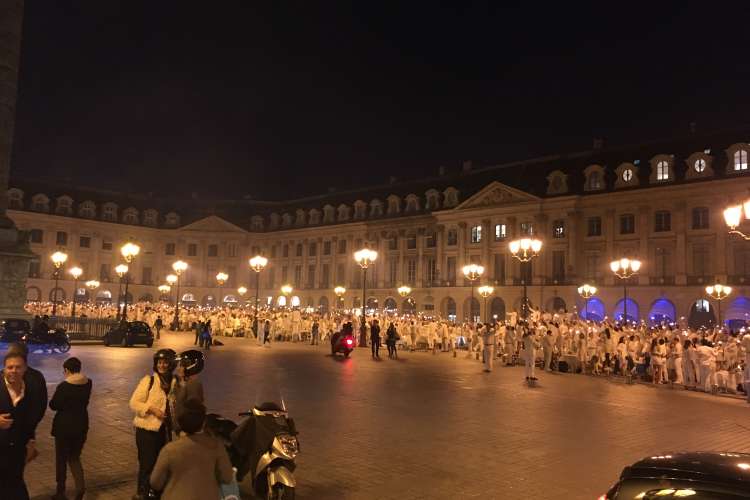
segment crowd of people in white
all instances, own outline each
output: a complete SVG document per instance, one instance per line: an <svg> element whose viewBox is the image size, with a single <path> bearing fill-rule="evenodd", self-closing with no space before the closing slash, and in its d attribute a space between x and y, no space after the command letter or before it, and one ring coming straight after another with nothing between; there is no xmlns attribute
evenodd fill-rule
<svg viewBox="0 0 750 500"><path fill-rule="evenodd" d="M534 368L598 375L619 375L629 381L638 380L658 384L670 383L708 392L747 393L750 386L750 329L731 330L720 327L693 329L682 323L668 323L649 327L643 322L622 324L606 318L600 322L586 321L571 313L550 313L532 309L525 321L515 312L507 314L505 321L488 323L453 321L430 315L402 315L394 311L371 311L365 322L365 339L371 339L370 330L375 319L384 332L393 324L399 349L444 352L466 351L469 357L483 358L485 370L490 371L495 360L511 365L523 362L526 366L526 378L536 379ZM357 311L318 312L313 310L263 309L258 314L260 336L253 333L254 311L252 307L189 307L181 309L176 330L189 331L206 328L212 337L221 336L254 337L259 343L284 341L317 343L328 339L347 322L351 322L355 332L361 332L361 317ZM153 327L158 324L171 325L174 315L174 306L167 304L136 303L128 306L128 320L144 321ZM118 309L113 304L76 304L78 317L117 319ZM27 311L34 315L51 315L52 303L28 302ZM57 311L59 316L71 314L71 304L58 304Z"/></svg>

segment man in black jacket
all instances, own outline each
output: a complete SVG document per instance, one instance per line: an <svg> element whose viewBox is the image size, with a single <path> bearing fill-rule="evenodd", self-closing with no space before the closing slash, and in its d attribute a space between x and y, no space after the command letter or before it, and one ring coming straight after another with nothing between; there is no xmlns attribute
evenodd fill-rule
<svg viewBox="0 0 750 500"><path fill-rule="evenodd" d="M47 409L48 397L46 381L43 373L27 364L24 379L27 390L26 394L31 402L30 424L32 431L32 445L34 444L35 432L36 428L41 421ZM26 360L28 360L28 349L25 343L11 343L8 349L8 354L14 353L18 353ZM36 450L34 449L32 455L36 457Z"/></svg>
<svg viewBox="0 0 750 500"><path fill-rule="evenodd" d="M80 457L87 435L89 424L87 408L89 402L92 386L92 382L81 373L81 363L78 358L70 357L63 364L65 380L59 384L52 398L49 403L49 407L56 412L53 422L51 432L55 439L57 492L53 499L58 500L65 500L67 464L69 464L76 488L76 500L81 500L84 494L85 486L84 475Z"/></svg>
<svg viewBox="0 0 750 500"><path fill-rule="evenodd" d="M370 332L371 332L370 338L371 342L372 358L379 358L380 336L380 329L378 320L374 319L371 324Z"/></svg>
<svg viewBox="0 0 750 500"><path fill-rule="evenodd" d="M33 447L27 447L32 440L34 429L32 425L32 416L34 411L33 400L29 395L30 389L24 381L27 368L26 358L18 352L8 352L4 359L0 388L0 498L11 500L28 500L28 493L23 476L25 465L33 453Z"/></svg>

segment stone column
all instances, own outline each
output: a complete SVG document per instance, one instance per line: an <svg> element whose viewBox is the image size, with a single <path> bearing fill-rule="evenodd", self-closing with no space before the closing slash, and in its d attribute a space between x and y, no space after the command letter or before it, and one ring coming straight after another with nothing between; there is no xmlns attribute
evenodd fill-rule
<svg viewBox="0 0 750 500"><path fill-rule="evenodd" d="M649 278L652 274L653 262L649 262L649 246L648 244L651 227L650 207L646 206L641 206L638 210L638 219L637 228L640 236L639 245L639 254L638 258L644 263L643 270L636 276L639 285L649 285Z"/></svg>
<svg viewBox="0 0 750 500"><path fill-rule="evenodd" d="M676 204L674 212L674 225L673 229L675 233L676 237L675 245L674 266L675 285L687 285L687 272L686 268L687 254L686 249L687 245L686 238L686 230L687 218L686 204L683 200Z"/></svg>
<svg viewBox="0 0 750 500"><path fill-rule="evenodd" d="M548 269L551 268L552 253L550 248L545 251L542 247L541 255L532 261L532 284L537 285L543 285L545 281L545 277L549 277ZM542 212L534 216L534 237L544 240L548 234L547 227L548 216Z"/></svg>
<svg viewBox="0 0 750 500"><path fill-rule="evenodd" d="M423 269L424 267L423 262L424 242L425 228L421 227L417 230L416 240L417 250L416 272L415 279L415 287L423 287Z"/></svg>
<svg viewBox="0 0 750 500"><path fill-rule="evenodd" d="M466 222L459 222L457 234L458 242L458 250L456 266L456 276L454 278L456 282L457 286L463 286L465 279L462 272L462 268L466 263L466 244L467 234L466 229L467 225Z"/></svg>
<svg viewBox="0 0 750 500"><path fill-rule="evenodd" d="M28 245L28 235L24 232L19 232L10 218L6 215L7 203L7 195L14 128L22 27L24 0L1 0L0 5L0 316L5 317L26 317L24 306L26 295L26 280L28 276L30 260L35 256Z"/></svg>
<svg viewBox="0 0 750 500"><path fill-rule="evenodd" d="M436 238L436 263L437 277L441 287L445 280L445 272L446 266L444 262L444 239L445 225L438 225L435 232ZM433 286L432 282L429 286Z"/></svg>

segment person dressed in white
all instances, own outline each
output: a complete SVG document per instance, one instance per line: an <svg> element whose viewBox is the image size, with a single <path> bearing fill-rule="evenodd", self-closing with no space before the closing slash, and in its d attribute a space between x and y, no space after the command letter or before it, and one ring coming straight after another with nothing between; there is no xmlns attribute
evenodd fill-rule
<svg viewBox="0 0 750 500"><path fill-rule="evenodd" d="M715 386L716 360L716 354L714 348L710 346L710 341L703 339L700 346L697 349L698 358L700 366L700 379L705 392L710 392L714 384Z"/></svg>
<svg viewBox="0 0 750 500"><path fill-rule="evenodd" d="M484 369L485 372L492 372L493 364L495 345L495 330L489 324L485 324L482 330L483 351L482 349Z"/></svg>
<svg viewBox="0 0 750 500"><path fill-rule="evenodd" d="M526 380L538 380L535 376L535 364L537 343L533 335L530 331L526 331L524 334L522 339L524 351L525 371Z"/></svg>
<svg viewBox="0 0 750 500"><path fill-rule="evenodd" d="M745 352L743 384L747 397L747 402L750 403L750 332L743 336L741 341L741 345Z"/></svg>
<svg viewBox="0 0 750 500"><path fill-rule="evenodd" d="M672 340L670 345L669 358L671 361L672 367L675 372L675 382L678 384L683 384L683 365L682 361L683 351L683 347L678 336L676 334Z"/></svg>
<svg viewBox="0 0 750 500"><path fill-rule="evenodd" d="M554 344L553 339L552 330L547 330L546 335L544 335L542 342L542 346L544 357L544 369L547 371L551 371L551 366Z"/></svg>
<svg viewBox="0 0 750 500"><path fill-rule="evenodd" d="M668 380L666 366L666 361L667 351L664 340L665 339L661 338L658 341L654 340L651 355L651 362L653 366L653 384L666 383Z"/></svg>

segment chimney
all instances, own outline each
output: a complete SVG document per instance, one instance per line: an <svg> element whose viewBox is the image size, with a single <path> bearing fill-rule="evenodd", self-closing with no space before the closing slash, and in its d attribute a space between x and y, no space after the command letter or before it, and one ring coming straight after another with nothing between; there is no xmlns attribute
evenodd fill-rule
<svg viewBox="0 0 750 500"><path fill-rule="evenodd" d="M464 160L462 166L462 170L464 173L469 172L472 170L472 161L470 160Z"/></svg>
<svg viewBox="0 0 750 500"><path fill-rule="evenodd" d="M443 177L446 173L446 168L444 165L440 165L442 166L439 166L439 176Z"/></svg>
<svg viewBox="0 0 750 500"><path fill-rule="evenodd" d="M602 149L604 146L604 138L600 137L594 137L593 142L593 149L596 150Z"/></svg>

